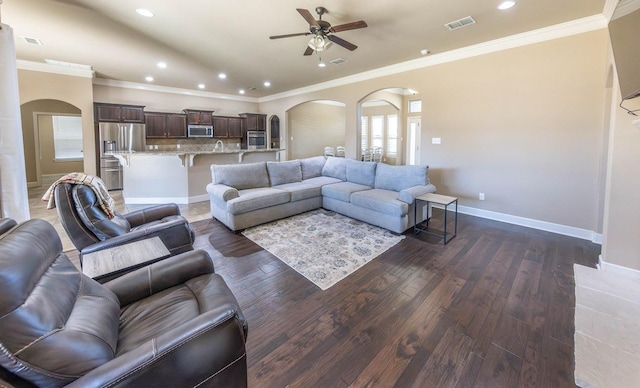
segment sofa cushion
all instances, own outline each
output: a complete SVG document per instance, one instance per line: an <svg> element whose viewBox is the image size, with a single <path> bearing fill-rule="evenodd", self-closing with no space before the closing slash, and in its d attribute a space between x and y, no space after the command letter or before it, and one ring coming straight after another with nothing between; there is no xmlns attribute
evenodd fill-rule
<svg viewBox="0 0 640 388"><path fill-rule="evenodd" d="M328 157L326 161L322 171L322 175L336 178L341 180L346 181L346 173L347 159L340 157Z"/></svg>
<svg viewBox="0 0 640 388"><path fill-rule="evenodd" d="M231 214L235 215L249 212L255 210L277 205L289 202L290 198L289 192L284 191L272 188L258 188L254 189L239 190L239 197L227 201L227 211Z"/></svg>
<svg viewBox="0 0 640 388"><path fill-rule="evenodd" d="M318 177L312 178L304 180L303 181L304 184L309 185L320 187L324 186L324 185L343 182L342 180L336 178L325 176L320 176Z"/></svg>
<svg viewBox="0 0 640 388"><path fill-rule="evenodd" d="M300 159L300 163L302 172L302 178L303 180L312 178L322 176L322 171L326 161L326 158L323 156L317 156L308 158Z"/></svg>
<svg viewBox="0 0 640 388"><path fill-rule="evenodd" d="M302 181L302 174L300 162L297 160L291 160L293 161L277 162L267 161L267 168L271 185L272 186Z"/></svg>
<svg viewBox="0 0 640 388"><path fill-rule="evenodd" d="M428 166L409 165L407 166L393 166L381 163L377 164L375 176L375 188L396 191L400 191L407 188L420 185L425 185L429 184L428 173Z"/></svg>
<svg viewBox="0 0 640 388"><path fill-rule="evenodd" d="M399 193L391 190L375 189L356 192L351 196L351 204L367 209L372 210L393 216L403 216L407 214L408 210L408 204L397 199Z"/></svg>
<svg viewBox="0 0 640 388"><path fill-rule="evenodd" d="M331 198L339 200L345 202L350 202L351 194L357 192L365 190L370 190L371 188L365 185L361 185L356 183L348 182L341 182L338 183L326 185L322 187L322 195Z"/></svg>
<svg viewBox="0 0 640 388"><path fill-rule="evenodd" d="M374 186L376 165L376 162L363 162L355 160L347 160L346 171L346 180L351 182L372 187Z"/></svg>
<svg viewBox="0 0 640 388"><path fill-rule="evenodd" d="M266 167L266 162L258 162L255 163L220 165L212 164L211 166L212 180L214 184L223 184L235 188L239 190L269 186L269 179Z"/></svg>
<svg viewBox="0 0 640 388"><path fill-rule="evenodd" d="M290 201L294 202L310 198L319 197L321 196L321 186L310 185L303 183L290 183L276 186L272 188L290 192Z"/></svg>

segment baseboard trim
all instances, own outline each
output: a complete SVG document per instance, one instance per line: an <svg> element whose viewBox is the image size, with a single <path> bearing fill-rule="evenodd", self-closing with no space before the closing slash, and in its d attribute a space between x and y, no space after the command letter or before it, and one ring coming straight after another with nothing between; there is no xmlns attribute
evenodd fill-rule
<svg viewBox="0 0 640 388"><path fill-rule="evenodd" d="M125 204L137 205L150 204L164 204L168 203L185 204L189 204L199 202L208 201L210 197L206 194L196 196L188 197L142 197L128 198L123 196Z"/></svg>
<svg viewBox="0 0 640 388"><path fill-rule="evenodd" d="M625 275L636 279L640 279L640 270L611 263L606 262L602 257L602 255L600 255L598 260L597 267L600 270L608 272L612 272Z"/></svg>
<svg viewBox="0 0 640 388"><path fill-rule="evenodd" d="M533 219L496 212L460 205L457 208L460 213L517 225L550 232L591 241L597 244L602 244L602 234L587 230Z"/></svg>

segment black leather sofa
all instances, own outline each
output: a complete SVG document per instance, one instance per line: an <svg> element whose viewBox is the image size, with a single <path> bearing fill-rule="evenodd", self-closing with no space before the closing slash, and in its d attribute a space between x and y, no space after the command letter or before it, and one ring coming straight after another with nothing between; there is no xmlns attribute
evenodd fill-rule
<svg viewBox="0 0 640 388"><path fill-rule="evenodd" d="M180 215L180 211L177 205L173 204L158 205L121 215L117 214L110 220L99 205L96 195L92 189L85 185L66 183L61 183L56 186L54 193L57 212L65 231L80 254L80 259L85 254L143 239L158 236L172 255L188 251L193 249L194 233L186 219Z"/></svg>
<svg viewBox="0 0 640 388"><path fill-rule="evenodd" d="M107 283L100 284L79 272L62 250L61 242L54 228L44 220L32 220L16 225L0 222L8 227L0 238L0 386L82 387L121 386L151 387L162 386L196 386L245 387L247 383L245 342L247 334L247 324L235 298L222 278L215 273L212 261L205 251L197 250L177 255L129 273Z"/></svg>

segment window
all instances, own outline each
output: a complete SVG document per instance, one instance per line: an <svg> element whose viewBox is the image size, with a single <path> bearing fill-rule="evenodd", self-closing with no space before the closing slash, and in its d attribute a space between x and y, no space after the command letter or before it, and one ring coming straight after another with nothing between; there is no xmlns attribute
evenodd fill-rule
<svg viewBox="0 0 640 388"><path fill-rule="evenodd" d="M387 118L387 148L386 155L391 158L395 159L397 155L398 141L398 119L397 115L388 115Z"/></svg>
<svg viewBox="0 0 640 388"><path fill-rule="evenodd" d="M384 116L372 116L371 119L371 147L378 147L382 148L383 143L382 140L384 137Z"/></svg>
<svg viewBox="0 0 640 388"><path fill-rule="evenodd" d="M409 113L420 113L421 111L422 101L420 100L410 100L409 103Z"/></svg>
<svg viewBox="0 0 640 388"><path fill-rule="evenodd" d="M362 116L361 119L361 150L364 152L368 147L368 116Z"/></svg>
<svg viewBox="0 0 640 388"><path fill-rule="evenodd" d="M53 126L54 150L55 160L83 159L82 121L80 116L52 116Z"/></svg>

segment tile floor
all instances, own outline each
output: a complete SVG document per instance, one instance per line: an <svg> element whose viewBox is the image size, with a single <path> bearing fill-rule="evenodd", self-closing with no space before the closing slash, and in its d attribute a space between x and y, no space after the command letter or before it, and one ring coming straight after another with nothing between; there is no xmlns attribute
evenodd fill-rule
<svg viewBox="0 0 640 388"><path fill-rule="evenodd" d="M74 246L68 237L59 219L55 209L46 210L46 203L40 199L49 187L49 183L39 187L32 187L28 189L28 193L30 213L30 218L36 218L43 219L51 223L57 231L62 241L64 251L73 250ZM204 201L185 205L179 205L182 214L189 222L193 222L211 217L211 215L208 201ZM126 205L122 196L122 191L118 190L109 192L116 203L117 211L123 214L154 205Z"/></svg>

